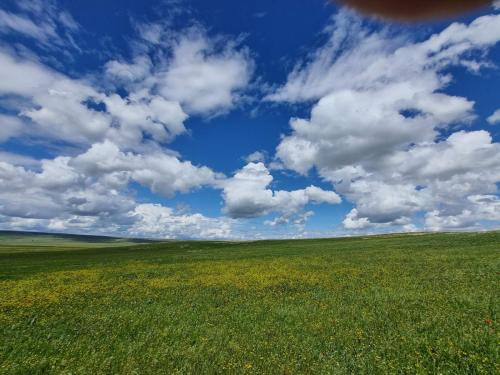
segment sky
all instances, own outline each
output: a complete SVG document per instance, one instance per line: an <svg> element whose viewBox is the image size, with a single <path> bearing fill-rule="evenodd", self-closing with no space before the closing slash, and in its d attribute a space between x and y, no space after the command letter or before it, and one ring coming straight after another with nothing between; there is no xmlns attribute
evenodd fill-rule
<svg viewBox="0 0 500 375"><path fill-rule="evenodd" d="M500 2L468 15L442 21L408 24L369 18L322 0L231 1L227 0L107 1L4 0L0 5L0 229L176 239L243 239L324 237L396 232L500 229Z"/></svg>

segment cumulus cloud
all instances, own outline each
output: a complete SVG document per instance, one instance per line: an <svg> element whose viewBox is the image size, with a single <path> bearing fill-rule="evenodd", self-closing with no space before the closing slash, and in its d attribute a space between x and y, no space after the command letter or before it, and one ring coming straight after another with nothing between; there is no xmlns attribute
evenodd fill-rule
<svg viewBox="0 0 500 375"><path fill-rule="evenodd" d="M0 161L2 161L15 166L22 166L31 167L35 168L40 166L40 161L34 158L28 156L20 155L16 153L0 151Z"/></svg>
<svg viewBox="0 0 500 375"><path fill-rule="evenodd" d="M0 114L0 142L3 142L7 140L20 134L24 126L22 120L14 116L11 116Z"/></svg>
<svg viewBox="0 0 500 375"><path fill-rule="evenodd" d="M149 236L159 238L192 238L215 239L227 239L233 237L231 222L227 219L211 218L206 217L200 214L176 214L173 209L157 204L141 204L136 207L132 214L136 221L129 231L131 235Z"/></svg>
<svg viewBox="0 0 500 375"><path fill-rule="evenodd" d="M320 203L337 204L341 202L340 197L333 191L326 191L315 186L310 186L304 189L289 191L280 190L274 191L268 188L268 187L274 179L266 167L262 162L253 162L248 164L240 170L231 178L223 183L224 190L223 195L225 203L224 212L231 217L236 218L248 218L261 216L273 212L277 212L289 218L310 203Z"/></svg>
<svg viewBox="0 0 500 375"><path fill-rule="evenodd" d="M175 43L173 47L173 58L166 71L161 73L158 81L159 91L162 95L171 100L177 100L186 106L188 112L201 113L206 113L229 110L238 100L238 92L247 86L253 69L251 61L246 50L236 50L230 45L217 52L217 46L202 33L196 30L181 37Z"/></svg>
<svg viewBox="0 0 500 375"><path fill-rule="evenodd" d="M487 221L496 222L500 221L500 198L496 195L472 195L467 198L468 201L462 211L456 214L447 214L437 210L432 211L427 213L425 217L425 224L428 229L436 231L455 229L478 229L481 222Z"/></svg>
<svg viewBox="0 0 500 375"><path fill-rule="evenodd" d="M0 225L11 230L35 230L77 233L87 233L133 237L167 239L230 239L236 236L233 230L233 224L230 220L224 219L211 218L200 214L178 214L172 208L156 204L138 204L132 209L119 216L97 216L63 215L53 217L49 219L16 217L11 217L0 215Z"/></svg>
<svg viewBox="0 0 500 375"><path fill-rule="evenodd" d="M338 191L346 195L349 200L356 202L357 208L349 220L358 219L365 223L394 223L399 220L407 220L417 212L433 210L437 207L441 207L443 211L454 212L460 211L464 205L469 205L468 197L483 194L494 194L497 190L496 184L500 179L500 144L492 142L491 136L485 131L466 132L462 131L451 134L445 141L417 145L406 151L396 152L387 157L376 166L372 166L371 175L364 172L348 171L347 176L333 172L325 176L336 183Z"/></svg>
<svg viewBox="0 0 500 375"><path fill-rule="evenodd" d="M0 215L4 227L13 228L40 228L44 226L52 230L89 232L105 228L108 233L157 237L197 237L224 238L229 236L231 229L229 221L210 219L200 214L177 214L166 206L139 204L128 188L130 182L134 181L147 187L152 191L165 196L171 196L177 191L185 192L197 187L216 183L217 175L206 167L197 167L188 162L181 161L175 156L158 151L148 154L125 153L109 141L92 146L86 153L73 157L58 157L41 161L40 165L33 165L3 154L0 163Z"/></svg>
<svg viewBox="0 0 500 375"><path fill-rule="evenodd" d="M0 95L23 99L12 102L9 111L30 120L32 124L29 134L37 136L86 145L109 139L125 148L134 148L141 144L144 138L152 139L157 142L168 142L186 131L184 124L190 114L214 116L228 111L240 102L253 73L253 62L247 49L240 46L238 42L218 36L210 37L201 26L194 26L186 30L173 32L166 27L157 25L159 36L155 40L145 39L131 44L133 57L131 61L120 59L110 60L104 66L103 76L77 79L55 70L37 60L33 54L18 55L11 49L0 49ZM59 11L51 1L46 4L36 0L17 3L20 14L0 13L0 28L8 24L10 32L27 14L40 15L39 19L51 25L51 33L55 33L60 24L70 30L78 30L78 25L67 12ZM19 135L11 120L2 132L2 139ZM155 24L143 25L142 35L146 35L147 28L154 28ZM120 95L112 93L120 88ZM46 37L52 39L47 31Z"/></svg>
<svg viewBox="0 0 500 375"><path fill-rule="evenodd" d="M333 19L333 23L324 31L331 36L326 44L313 53L307 60L296 66L289 76L286 83L268 96L268 100L276 101L297 102L319 99L331 93L346 89L360 91L386 87L393 84L406 82L410 79L418 84L418 77L425 81L416 87L432 92L449 82L449 76L437 74L444 68L452 64L460 65L466 62L476 62L481 66L480 62L463 55L467 52L487 48L497 42L500 29L497 15L489 15L477 18L469 25L454 23L438 34L434 35L422 42L413 42L403 35L398 37L391 36L390 30L383 29L377 32L373 32L363 25L363 21L352 13L344 10L339 12Z"/></svg>
<svg viewBox="0 0 500 375"><path fill-rule="evenodd" d="M59 157L53 160L42 160L41 171L37 172L4 162L0 162L0 183L3 187L0 196L0 214L5 216L38 219L49 219L65 213L84 216L113 216L132 206L131 200L119 194L117 188L106 182L87 178L69 165L70 159L66 157ZM18 194L22 191L22 197Z"/></svg>
<svg viewBox="0 0 500 375"><path fill-rule="evenodd" d="M126 82L136 82L140 80L144 80L148 76L152 69L152 62L148 56L138 56L134 58L133 62L129 63L121 61L114 60L108 61L105 65L105 73L111 77Z"/></svg>
<svg viewBox="0 0 500 375"><path fill-rule="evenodd" d="M253 61L247 48L241 47L234 41L219 36L211 38L203 28L199 26L189 28L180 32L173 32L157 24L141 25L142 34L147 36L131 62L113 60L106 63L105 70L110 77L127 84L131 87L145 87L168 100L180 103L187 113L212 116L229 111L241 101L244 90L248 87L253 71ZM156 56L154 65L148 54Z"/></svg>
<svg viewBox="0 0 500 375"><path fill-rule="evenodd" d="M1 212L7 215L34 217L38 215L51 215L51 210L45 209L49 206L61 211L68 210L72 213L89 213L108 212L106 207L127 206L122 195L131 180L148 187L151 191L164 196L171 196L177 192L186 192L197 187L216 184L219 176L206 167L197 167L186 161L180 161L176 156L159 152L147 154L125 153L119 150L117 146L108 141L103 143L94 145L85 153L72 157L59 156L54 159L42 160L38 171L20 166L16 166L5 161L1 162L0 177L1 185L4 186L0 195ZM11 199L17 195L23 190L23 199ZM41 203L42 207L37 208Z"/></svg>
<svg viewBox="0 0 500 375"><path fill-rule="evenodd" d="M264 221L264 224L269 226L274 227L285 225L292 224L297 232L296 234L304 232L307 221L314 215L314 211L305 211L307 212L302 212L292 216L286 215L276 217L272 220L268 220Z"/></svg>
<svg viewBox="0 0 500 375"><path fill-rule="evenodd" d="M125 176L147 187L152 191L163 196L171 197L177 192L187 192L192 189L206 185L218 185L217 180L224 177L203 166L198 167L187 161L181 161L174 155L165 153L160 151L136 154L131 152L123 153L113 142L107 141L102 143L93 145L87 152L76 157L71 160L71 165L84 172L86 175L108 177L116 174Z"/></svg>
<svg viewBox="0 0 500 375"><path fill-rule="evenodd" d="M136 148L147 138L159 142L169 142L186 131L184 123L190 113L213 116L228 111L240 101L243 91L249 83L253 69L253 62L246 49L227 39L219 37L210 38L201 27L193 27L182 33L176 33L161 44L147 44L145 48L155 59L155 64L140 48L132 62L117 60L108 61L104 67L104 86L111 82L122 89L120 95L103 89L96 83L98 76L91 79L75 79L53 69L31 57L16 55L13 50L0 49L0 95L23 99L12 102L8 111L31 121L30 131L23 134L87 145L109 139L125 148ZM21 135L17 125L9 118L9 124L2 129L2 139ZM161 29L163 34L168 30Z"/></svg>
<svg viewBox="0 0 500 375"><path fill-rule="evenodd" d="M255 162L265 162L266 158L266 153L263 151L256 151L252 153L245 157L245 161L248 163Z"/></svg>
<svg viewBox="0 0 500 375"><path fill-rule="evenodd" d="M402 36L392 37L388 30L370 32L359 18L347 12L342 12L335 17L333 26L326 31L331 34L328 42L292 71L286 83L268 96L267 100L293 102L317 101L313 106L310 119L292 118L290 122L292 133L283 138L277 148L276 156L284 166L305 175L313 167L324 179L334 184L338 192L356 205L343 221L346 229L363 229L379 226L410 226L415 215L420 212L428 213L426 224L429 228L444 227L449 218L469 211L476 213L467 217L475 222L494 219L483 210L469 207L478 203L470 197L497 194L497 184L500 179L500 147L486 131L458 131L443 139L443 134L459 126L468 125L475 117L473 110L474 103L467 98L450 95L442 92L453 78L447 69L451 66L461 65L468 69L475 65L479 69L490 65L483 60L488 48L500 40L500 15L481 16L468 25L457 23L421 42L414 42ZM457 220L465 225L467 220Z"/></svg>
<svg viewBox="0 0 500 375"><path fill-rule="evenodd" d="M20 117L31 120L33 126L29 132L37 131L36 136L52 139L57 139L85 145L110 139L126 148L132 148L141 144L145 135L159 142L170 141L185 131L184 122L188 117L178 102L167 100L160 96L142 92L133 93L124 98L116 94L108 94L100 92L85 80L72 79L39 63L13 56L6 51L0 51L0 94L17 96L25 98L18 106L9 110L18 112ZM18 135L20 131L18 126L16 132L10 131L10 136Z"/></svg>
<svg viewBox="0 0 500 375"><path fill-rule="evenodd" d="M17 58L4 49L0 51L0 84L0 93L6 95L31 96L39 90L46 89L58 80L63 80L62 76L39 63L25 59Z"/></svg>
<svg viewBox="0 0 500 375"><path fill-rule="evenodd" d="M204 186L219 187L224 176L204 166L196 166L163 146L186 131L185 124L189 113L212 116L229 110L238 103L251 77L253 66L248 50L228 38L210 37L201 26L192 27L182 32L173 32L162 25L155 28L151 25L141 28L142 41L132 43L132 61L119 58L106 62L102 72L82 78L70 76L45 64L31 53L18 54L15 49L0 48L0 94L5 114L0 115L0 143L13 138L50 144L66 143L73 147L72 155L39 161L11 153L0 153L0 186L0 215L5 227L46 227L55 230L93 231L107 226L110 233L130 230L134 235L198 237L227 237L230 232L229 219L210 219L198 214L178 214L168 207L138 203L129 184L137 183L157 194L168 197ZM79 27L69 13L59 10L52 1L22 0L12 6L19 14L0 10L0 32L22 34L44 44L46 40L59 44Z"/></svg>
<svg viewBox="0 0 500 375"><path fill-rule="evenodd" d="M500 123L500 109L498 109L491 115L487 118L487 121L491 124L493 125L494 124Z"/></svg>
<svg viewBox="0 0 500 375"><path fill-rule="evenodd" d="M184 122L188 117L178 102L173 101L169 101L160 96L152 95L139 95L135 94L125 99L116 94L103 98L103 101L112 118L120 124L119 129L112 127L109 131L107 136L114 140L120 139L119 143L128 144L133 144L145 134L151 136L155 141L162 142L171 141L177 136L185 132Z"/></svg>

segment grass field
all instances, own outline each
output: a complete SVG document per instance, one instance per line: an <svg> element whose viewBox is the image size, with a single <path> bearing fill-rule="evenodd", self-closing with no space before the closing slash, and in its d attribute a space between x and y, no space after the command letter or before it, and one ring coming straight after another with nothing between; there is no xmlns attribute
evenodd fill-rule
<svg viewBox="0 0 500 375"><path fill-rule="evenodd" d="M71 235L27 232L0 231L0 253L50 251L62 251L74 249L91 248L97 248L134 245L144 243L150 243L154 241L140 240L111 237L97 236Z"/></svg>
<svg viewBox="0 0 500 375"><path fill-rule="evenodd" d="M114 240L108 247L96 240L88 244L83 240L71 246L53 239L39 246L16 239L0 241L0 374L7 374L201 374L236 373L287 374L376 374L395 373L492 374L500 372L498 317L500 286L500 232L483 233L400 235L335 239L244 242L172 242L136 244L127 241L119 247Z"/></svg>

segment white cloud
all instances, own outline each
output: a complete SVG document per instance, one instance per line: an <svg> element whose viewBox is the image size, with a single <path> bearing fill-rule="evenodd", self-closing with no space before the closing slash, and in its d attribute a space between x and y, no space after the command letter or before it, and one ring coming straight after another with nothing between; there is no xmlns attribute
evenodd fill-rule
<svg viewBox="0 0 500 375"><path fill-rule="evenodd" d="M88 151L75 157L66 157L60 156L51 160L42 160L38 171L28 169L23 166L16 166L6 161L0 161L0 185L4 187L0 193L0 215L40 218L48 218L54 213L64 212L81 215L100 214L126 210L133 203L127 193L128 182L135 181L147 187L152 191L161 195L170 196L177 192L185 192L198 187L217 184L218 175L206 167L196 167L189 162L181 161L175 156L157 151L147 154L124 153L109 141L92 146ZM22 197L18 194L22 191Z"/></svg>
<svg viewBox="0 0 500 375"><path fill-rule="evenodd" d="M40 165L40 161L34 158L27 156L20 155L15 153L0 151L0 161L2 161L15 166L37 167Z"/></svg>
<svg viewBox="0 0 500 375"><path fill-rule="evenodd" d="M432 140L435 135L434 127L440 123L434 114L427 114L420 117L406 118L400 112L409 106L416 107L417 103L411 103L414 97L410 83L407 85L399 85L375 92L358 92L350 90L343 90L324 97L313 108L310 120L294 119L290 122L294 134L283 139L277 150L277 156L289 167L305 174L313 165L319 168L339 168L365 160L369 161L415 142ZM446 104L450 111L457 111L457 107L462 108L461 115L467 115L472 105L464 101L457 103L451 98Z"/></svg>
<svg viewBox="0 0 500 375"><path fill-rule="evenodd" d="M207 167L197 167L188 161L180 161L176 156L159 151L147 153L136 154L129 152L124 154L113 142L107 141L103 143L93 145L87 152L72 159L70 164L90 176L109 176L115 174L122 174L149 188L153 192L166 196L173 196L175 192L187 192L192 189L206 185L218 185L217 179L222 178Z"/></svg>
<svg viewBox="0 0 500 375"><path fill-rule="evenodd" d="M49 228L54 230L101 231L106 228L109 233L130 233L134 235L224 238L230 234L230 219L211 219L199 214L180 214L167 207L137 203L129 184L135 182L162 196L169 197L206 186L219 188L225 177L204 166L196 166L162 145L186 131L187 112L213 116L229 110L240 101L242 92L248 84L254 67L248 51L226 38L211 38L200 28L192 28L186 32L170 35L170 40L163 40L164 28L155 43L148 41L155 64L147 55L136 54L131 63L118 59L105 63L103 76L94 75L84 79L72 78L45 65L32 54L19 55L12 49L0 49L0 94L4 99L2 105L9 115L0 115L0 142L13 138L50 144L68 143L77 156L61 156L38 162L16 154L0 152L0 186L0 218L4 226L15 228ZM43 42L42 30L35 28L50 19L54 31L62 26L72 32L79 27L69 13L57 10L52 2L45 3L34 0L18 2L22 16L0 13L0 28L8 23L11 31L22 32ZM42 15L38 23L30 17L36 14ZM120 89L120 96L113 91Z"/></svg>
<svg viewBox="0 0 500 375"><path fill-rule="evenodd" d="M22 130L24 125L22 121L18 118L13 116L9 116L0 114L0 143L5 141L20 134Z"/></svg>
<svg viewBox="0 0 500 375"><path fill-rule="evenodd" d="M87 233L146 238L171 239L228 239L235 238L232 220L212 218L199 214L177 214L172 208L156 204L138 204L128 211L123 212L121 216L103 216L63 215L46 218L11 217L0 215L0 226L5 229L14 230L37 230L89 234Z"/></svg>
<svg viewBox="0 0 500 375"><path fill-rule="evenodd" d="M480 228L480 223L486 221L496 222L500 221L500 200L498 196L494 195L476 195L468 197L470 205L466 205L458 214L451 215L435 210L427 213L425 217L425 224L427 229L437 231L453 229L476 229Z"/></svg>
<svg viewBox="0 0 500 375"><path fill-rule="evenodd" d="M29 132L39 137L62 140L85 145L110 139L125 148L136 148L142 143L144 136L158 142L168 142L185 132L184 123L188 117L187 112L212 116L226 112L239 103L243 91L248 85L253 69L253 63L246 49L237 47L235 43L223 38L209 38L203 29L193 28L158 46L152 46L156 60L154 65L148 56L138 54L131 63L115 60L109 61L104 68L106 77L129 92L126 96L105 92L92 81L84 79L74 79L52 69L35 60L17 56L11 51L0 49L0 94L23 98L22 102L9 110L30 119L35 126Z"/></svg>
<svg viewBox="0 0 500 375"><path fill-rule="evenodd" d="M349 11L341 11L333 18L333 26L327 29L331 36L326 45L319 49L303 64L297 65L288 78L287 83L268 96L268 100L295 102L315 100L335 91L340 91L345 89L360 91L386 87L391 84L408 82L410 80L418 84L418 88L422 87L436 90L448 82L448 77L438 75L441 69L451 64L476 61L472 58L468 60L462 55L468 51L487 48L498 41L500 33L499 15L489 15L477 18L469 25L454 23L443 31L420 43L411 42L403 36L390 37L390 31L371 32L364 28L362 21Z"/></svg>
<svg viewBox="0 0 500 375"><path fill-rule="evenodd" d="M33 103L32 107L21 112L22 116L31 119L40 129L40 131L52 138L66 140L72 142L86 144L102 140L106 135L110 128L112 119L108 113L100 112L90 108L84 103L88 100L99 97L98 93L84 83L70 80L63 79L55 82L44 90L37 92L33 91L31 99Z"/></svg>
<svg viewBox="0 0 500 375"><path fill-rule="evenodd" d="M159 96L154 96L146 95L143 97L138 97L134 95L124 100L116 94L104 97L103 101L106 105L107 110L120 125L119 129L113 128L109 129L107 137L125 145L134 145L137 141L142 139L144 132L151 136L155 141L162 142L171 141L177 136L185 132L184 122L188 117L184 112L178 102L169 101Z"/></svg>
<svg viewBox="0 0 500 375"><path fill-rule="evenodd" d="M136 207L132 214L136 220L134 224L129 231L130 235L149 236L159 238L192 238L215 239L226 239L234 237L230 221L226 219L221 219L209 218L199 214L175 214L171 208L165 207L158 204L141 204Z"/></svg>
<svg viewBox="0 0 500 375"><path fill-rule="evenodd" d="M187 113L212 116L227 112L240 103L252 77L254 64L248 49L240 46L237 41L219 36L209 37L205 29L197 25L181 31L173 31L159 24L144 24L140 26L143 39L134 43L134 56L131 62L120 60L112 60L106 64L105 71L111 79L127 85L131 90L147 89L169 100L179 102Z"/></svg>
<svg viewBox="0 0 500 375"><path fill-rule="evenodd" d="M293 224L298 228L303 230L306 223L313 215L314 217L314 212L312 211L308 211L299 215L294 219Z"/></svg>
<svg viewBox="0 0 500 375"><path fill-rule="evenodd" d="M277 212L285 216L289 217L297 213L309 203L320 203L337 204L341 202L340 198L334 191L326 191L314 186L311 186L304 189L292 191L284 191L282 190L274 191L268 188L273 179L268 170L262 162L250 163L240 170L231 178L223 183L224 190L223 194L225 203L224 212L231 217L236 218L246 218L262 216L271 212Z"/></svg>
<svg viewBox="0 0 500 375"><path fill-rule="evenodd" d="M67 11L61 10L57 7L55 2L51 0L17 0L12 2L17 10L17 14L0 8L0 33L9 34L16 33L33 39L46 49L63 48L76 48L78 49L71 34L79 30L79 25ZM11 2L6 0L7 3Z"/></svg>
<svg viewBox="0 0 500 375"><path fill-rule="evenodd" d="M245 157L245 161L248 163L255 162L265 162L266 158L266 153L263 151L256 151L252 153Z"/></svg>
<svg viewBox="0 0 500 375"><path fill-rule="evenodd" d="M436 135L435 129L455 123L466 123L472 120L473 103L465 98L447 95L440 91L450 82L450 76L441 72L447 66L460 63L464 52L485 48L500 39L499 20L493 16L481 17L468 26L453 23L449 28L421 43L407 42L403 38L391 39L382 32L369 34L354 17L343 12L335 20L339 25L333 32L330 41L314 55L312 61L295 69L285 85L269 96L269 100L297 102L321 99L313 108L310 120L291 119L292 135L284 138L277 150L277 156L290 168L304 174L313 166L332 168L332 163L337 168L358 163L361 159L370 160L417 142L432 141Z"/></svg>
<svg viewBox="0 0 500 375"><path fill-rule="evenodd" d="M500 109L498 109L490 116L487 119L488 122L493 125L494 124L500 123Z"/></svg>
<svg viewBox="0 0 500 375"><path fill-rule="evenodd" d="M500 40L500 15L482 16L468 25L454 24L424 41L416 43L401 37L391 37L388 31L368 32L360 20L349 13L342 12L334 19L335 25L329 30L331 37L327 44L312 55L308 62L296 67L284 85L268 96L267 100L296 102L318 100L313 106L309 119L290 119L292 133L281 140L275 156L287 167L305 175L311 168L316 168L321 176L334 184L338 192L354 203L355 207L343 221L346 229L363 229L382 226L401 226L412 229L412 218L420 212L433 212L430 227L437 227L439 218L461 216L466 209L477 214L470 216L477 224L484 213L470 197L497 194L497 184L500 179L500 148L486 131L456 132L443 141L441 133L452 129L451 125L466 125L474 119L473 102L463 97L452 96L442 92L453 78L447 68L454 65L475 66L479 69L486 65L482 59L488 48ZM466 220L456 220L465 224Z"/></svg>
<svg viewBox="0 0 500 375"><path fill-rule="evenodd" d="M13 57L8 52L0 50L0 94L21 96L32 103L29 107L24 100L18 107L10 109L19 111L19 115L29 119L34 123L31 132L39 130L35 135L43 138L63 140L84 145L111 139L125 148L139 147L145 135L158 142L170 141L185 131L184 122L187 116L178 102L167 100L159 95L152 95L145 91L132 93L124 99L116 94L106 94L98 91L89 82L69 78L39 63ZM20 134L17 127L15 134ZM94 108L100 105L102 109Z"/></svg>
<svg viewBox="0 0 500 375"><path fill-rule="evenodd" d="M219 184L216 179L220 177L206 167L197 167L188 162L180 161L176 156L155 150L151 153L138 154L130 152L125 153L109 141L92 146L88 151L75 157L60 157L50 160L42 160L40 164L31 164L7 154L1 154L0 169L0 218L2 228L37 228L63 231L94 232L145 237L192 238L225 238L231 235L231 221L226 219L211 219L199 214L178 214L168 207L163 206L138 203L129 190L129 182L135 181L162 195L170 196L179 191L185 192L203 185Z"/></svg>
<svg viewBox="0 0 500 375"><path fill-rule="evenodd" d="M294 227L296 231L300 232L304 232L307 221L314 215L314 211L305 211L307 212L298 213L291 216L289 215L276 216L273 220L268 220L264 221L264 224L273 227L287 225L291 223ZM297 235L297 232L294 234Z"/></svg>
<svg viewBox="0 0 500 375"><path fill-rule="evenodd" d="M348 213L343 221L343 224L346 229L364 229L369 227L372 225L371 224L367 217L361 218L358 217L358 212L356 208L354 208Z"/></svg>
<svg viewBox="0 0 500 375"><path fill-rule="evenodd" d="M144 80L151 72L153 66L151 61L148 56L138 56L134 58L133 63L128 63L115 60L111 60L105 64L105 70L106 74L110 76L126 82L135 82L140 80Z"/></svg>
<svg viewBox="0 0 500 375"><path fill-rule="evenodd" d="M461 214L465 206L471 208L474 202L469 199L474 196L497 193L497 184L500 179L500 144L492 142L490 135L486 131L462 132L453 133L446 141L416 145L408 150L396 152L380 161L377 165L371 165L368 174L365 170L355 169L345 171L332 171L324 173L324 177L335 183L338 191L357 205L344 222L345 226L352 229L357 227L362 228L382 223L396 225L406 224L409 218L419 212L439 212L435 209L440 208L440 213L449 217ZM479 221L479 215L472 217ZM490 220L486 216L483 220Z"/></svg>
<svg viewBox="0 0 500 375"><path fill-rule="evenodd" d="M47 43L49 38L53 38L57 36L54 29L51 25L37 25L31 20L25 17L10 13L0 9L0 31L5 32L10 32L12 31L24 34L39 40L43 42L43 43Z"/></svg>
<svg viewBox="0 0 500 375"><path fill-rule="evenodd" d="M56 81L63 79L60 75L38 63L27 60L14 57L5 50L0 50L0 94L10 95L31 96L39 90L49 87Z"/></svg>
<svg viewBox="0 0 500 375"><path fill-rule="evenodd" d="M188 113L211 114L209 113L225 112L230 109L238 102L240 92L248 85L253 69L253 64L246 49L237 49L230 43L220 47L201 30L194 29L180 35L174 42L172 48L173 57L165 71L158 72L157 81L159 93L167 99L178 101L187 109Z"/></svg>
<svg viewBox="0 0 500 375"><path fill-rule="evenodd" d="M22 167L16 167L6 162L0 162L0 185L4 187L0 193L0 214L6 216L40 219L48 219L63 214L69 214L85 216L112 216L126 210L133 204L130 198L120 194L118 189L124 186L113 186L108 179L95 179L80 172L70 165L71 159L67 157L59 157L52 160L42 160L39 173Z"/></svg>
<svg viewBox="0 0 500 375"><path fill-rule="evenodd" d="M418 212L434 212L433 217L437 220L438 212L435 208L440 208L439 215L451 217L462 214L465 207L478 211L473 206L475 201L470 201L473 196L497 193L497 184L500 179L500 144L492 142L491 138L485 130L474 132L459 132L452 134L446 141L417 145L406 151L399 151L388 157L368 174L357 173L353 170L345 175L333 173L324 177L336 183L337 190L355 203L357 208L345 219L344 224L351 229L359 225L366 227L376 223L397 224L406 223L408 219ZM478 221L480 214L469 217ZM485 216L483 220L492 220L490 216Z"/></svg>

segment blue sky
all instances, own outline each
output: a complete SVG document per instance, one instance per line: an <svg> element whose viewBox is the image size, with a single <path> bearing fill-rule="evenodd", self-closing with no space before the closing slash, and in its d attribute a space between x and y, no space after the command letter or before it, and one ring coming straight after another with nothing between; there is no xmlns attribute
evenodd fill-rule
<svg viewBox="0 0 500 375"><path fill-rule="evenodd" d="M499 183L500 179L500 94L500 17L498 4L451 20L430 23L406 24L370 19L325 1L272 1L232 2L224 0L126 1L88 2L20 0L1 2L0 13L0 229L32 230L166 238L261 238L330 236L402 231L498 229L500 221Z"/></svg>

